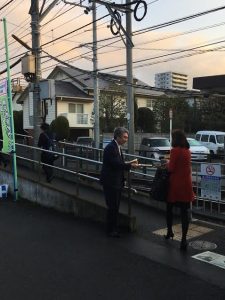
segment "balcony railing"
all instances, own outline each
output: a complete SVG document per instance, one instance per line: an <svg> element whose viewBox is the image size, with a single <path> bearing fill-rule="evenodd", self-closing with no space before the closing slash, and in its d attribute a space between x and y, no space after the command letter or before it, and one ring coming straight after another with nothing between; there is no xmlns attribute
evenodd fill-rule
<svg viewBox="0 0 225 300"><path fill-rule="evenodd" d="M88 114L78 113L74 114L76 115L76 123L79 124L88 124Z"/></svg>

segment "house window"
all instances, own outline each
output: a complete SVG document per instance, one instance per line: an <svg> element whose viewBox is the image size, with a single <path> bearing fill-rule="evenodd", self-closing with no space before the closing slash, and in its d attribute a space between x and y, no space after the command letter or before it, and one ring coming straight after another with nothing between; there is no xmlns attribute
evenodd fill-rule
<svg viewBox="0 0 225 300"><path fill-rule="evenodd" d="M78 104L70 103L67 105L69 105L68 109L69 113L83 113L83 104Z"/></svg>
<svg viewBox="0 0 225 300"><path fill-rule="evenodd" d="M147 99L146 101L146 105L149 109L149 106L151 109L152 105L152 100L151 99Z"/></svg>
<svg viewBox="0 0 225 300"><path fill-rule="evenodd" d="M146 107L150 109L151 110L153 110L153 103L152 99L147 99L146 102Z"/></svg>
<svg viewBox="0 0 225 300"><path fill-rule="evenodd" d="M83 113L83 104L76 104L76 112L79 113Z"/></svg>
<svg viewBox="0 0 225 300"><path fill-rule="evenodd" d="M76 113L76 104L69 103L68 106L69 104L69 110L68 108L69 113Z"/></svg>

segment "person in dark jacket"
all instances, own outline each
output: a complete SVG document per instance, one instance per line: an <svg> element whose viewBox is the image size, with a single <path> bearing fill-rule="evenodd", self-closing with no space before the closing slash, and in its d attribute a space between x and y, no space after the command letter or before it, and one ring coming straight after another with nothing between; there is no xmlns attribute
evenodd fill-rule
<svg viewBox="0 0 225 300"><path fill-rule="evenodd" d="M107 225L107 234L111 237L119 237L118 228L118 215L121 197L122 187L123 189L125 179L124 176L124 171L129 171L133 165L133 167L137 167L138 165L137 159L130 162L124 162L124 158L120 146L124 144L128 141L128 130L123 127L119 127L114 130L114 139L105 147L103 157L103 164L100 178L100 182L103 186L103 188L107 209L107 217L106 221Z"/></svg>
<svg viewBox="0 0 225 300"><path fill-rule="evenodd" d="M46 123L42 123L40 127L42 131L39 137L38 143L38 147L39 147L45 150L53 150L51 149L52 145L52 139L51 134L49 129L50 125ZM54 156L53 154L46 151L42 151L41 154L41 162L45 164L52 165L53 165L54 160ZM42 167L46 175L46 179L49 183L52 181L53 177L53 169L51 166L43 165L42 166Z"/></svg>

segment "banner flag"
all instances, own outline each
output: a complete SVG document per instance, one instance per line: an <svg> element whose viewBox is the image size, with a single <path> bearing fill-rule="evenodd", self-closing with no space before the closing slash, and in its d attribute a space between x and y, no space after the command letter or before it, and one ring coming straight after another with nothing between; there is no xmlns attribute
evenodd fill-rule
<svg viewBox="0 0 225 300"><path fill-rule="evenodd" d="M10 116L11 118L10 113L8 102L7 84L7 80L4 80L0 82L0 109L1 123L2 129L3 143L3 147L1 151L4 153L10 153L14 150L13 143L13 135L11 127Z"/></svg>

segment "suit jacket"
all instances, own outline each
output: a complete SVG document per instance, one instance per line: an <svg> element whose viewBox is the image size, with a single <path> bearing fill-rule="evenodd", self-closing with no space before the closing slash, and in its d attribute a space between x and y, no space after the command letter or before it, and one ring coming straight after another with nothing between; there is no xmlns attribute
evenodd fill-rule
<svg viewBox="0 0 225 300"><path fill-rule="evenodd" d="M122 188L124 185L124 171L126 170L130 170L131 166L131 164L126 164L124 161L122 153L120 155L119 151L118 146L115 140L113 140L105 147L103 157L103 163L101 172L100 181L102 185L109 186L118 189Z"/></svg>
<svg viewBox="0 0 225 300"><path fill-rule="evenodd" d="M178 147L174 147L171 151L170 156L170 160L168 164L168 169L170 173L169 181L168 202L190 202L194 200L194 194L192 185L191 162L191 155L189 149Z"/></svg>

